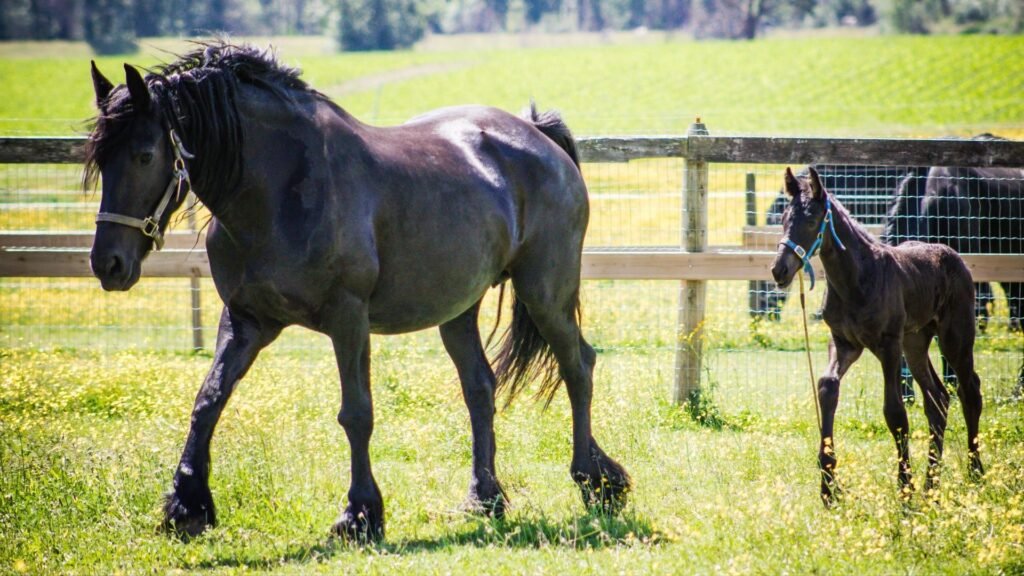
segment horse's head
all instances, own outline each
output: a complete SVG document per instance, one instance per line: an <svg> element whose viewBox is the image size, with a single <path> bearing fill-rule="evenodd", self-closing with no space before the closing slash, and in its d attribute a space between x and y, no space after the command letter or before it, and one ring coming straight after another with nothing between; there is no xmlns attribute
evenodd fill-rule
<svg viewBox="0 0 1024 576"><path fill-rule="evenodd" d="M777 254L772 269L773 277L781 288L787 287L801 267L805 267L819 246L823 237L826 214L830 212L827 193L815 169L809 166L809 175L806 181L796 178L787 166L785 174L785 188L789 201L782 215L783 239L779 244Z"/></svg>
<svg viewBox="0 0 1024 576"><path fill-rule="evenodd" d="M126 64L126 85L114 87L92 63L92 76L99 113L87 146L85 183L92 186L101 175L102 193L95 237L90 259L92 271L106 290L128 290L137 282L141 271L141 262L154 245L159 249L171 214L184 200L178 177L184 161L175 162L184 149L175 146L162 107L139 72Z"/></svg>

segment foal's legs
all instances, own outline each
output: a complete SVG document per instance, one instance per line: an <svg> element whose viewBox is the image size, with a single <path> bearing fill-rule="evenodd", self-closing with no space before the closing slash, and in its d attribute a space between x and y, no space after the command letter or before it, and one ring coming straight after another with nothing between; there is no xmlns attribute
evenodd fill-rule
<svg viewBox="0 0 1024 576"><path fill-rule="evenodd" d="M225 306L221 316L213 364L195 400L189 433L173 481L173 491L167 495L164 507L164 528L193 537L216 523L215 509L208 483L210 468L210 442L221 413L236 385L252 364L259 352L277 337L279 327L269 328L246 316L232 312Z"/></svg>
<svg viewBox="0 0 1024 576"><path fill-rule="evenodd" d="M899 459L898 468L898 480L902 490L912 490L912 475L909 461L910 457L909 446L909 422L901 391L899 368L901 353L900 336L883 335L880 342L872 351L878 358L881 364L884 378L884 403L883 410L886 422L896 444Z"/></svg>
<svg viewBox="0 0 1024 576"><path fill-rule="evenodd" d="M593 349L582 337L576 315L576 305L579 287L579 269L577 256L577 265L551 268L546 265L520 269L512 274L516 294L526 305L530 316L558 362L560 375L566 385L573 417L573 454L570 470L572 477L580 488L586 506L598 506L608 512L618 511L625 503L632 481L623 467L604 453L592 436L591 421L592 379L596 356Z"/></svg>
<svg viewBox="0 0 1024 576"><path fill-rule="evenodd" d="M825 506L830 506L834 500L835 494L839 489L835 479L835 468L837 461L833 439L834 419L839 399L840 381L850 367L861 355L863 349L834 334L829 342L829 362L826 371L818 380L818 395L821 412L821 440L819 448L819 466L821 474L821 497Z"/></svg>
<svg viewBox="0 0 1024 576"><path fill-rule="evenodd" d="M904 353L914 377L921 387L925 413L929 421L930 443L928 458L929 462L925 489L930 490L937 486L944 445L944 434L946 427L949 402L949 394L930 361L928 351L933 334L929 329L918 333L905 333L903 343Z"/></svg>
<svg viewBox="0 0 1024 576"><path fill-rule="evenodd" d="M348 298L344 304L332 311L330 333L341 378L342 405L338 417L339 424L344 428L350 444L351 483L348 493L348 505L332 528L339 536L360 540L381 538L384 534L384 512L382 496L372 474L368 445L373 431L374 421L370 381L370 348L368 310L365 303Z"/></svg>
<svg viewBox="0 0 1024 576"><path fill-rule="evenodd" d="M973 346L975 337L973 319L967 319L964 314L951 315L949 319L943 318L940 324L938 337L940 350L957 375L958 386L957 391L965 417L968 437L969 463L971 474L978 477L985 473L979 453L979 422L983 403L979 377L974 370Z"/></svg>
<svg viewBox="0 0 1024 576"><path fill-rule="evenodd" d="M494 402L496 379L481 345L477 320L480 303L478 303L456 318L440 326L442 341L458 372L465 402L469 410L473 437L473 467L467 504L469 509L498 517L504 516L505 495L496 477L495 466L495 439L493 427L495 408Z"/></svg>

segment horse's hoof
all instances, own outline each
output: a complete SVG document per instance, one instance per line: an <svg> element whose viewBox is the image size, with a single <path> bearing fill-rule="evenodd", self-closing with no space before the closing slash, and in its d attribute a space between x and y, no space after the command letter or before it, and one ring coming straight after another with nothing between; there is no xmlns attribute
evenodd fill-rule
<svg viewBox="0 0 1024 576"><path fill-rule="evenodd" d="M461 508L464 511L470 514L498 519L504 518L507 506L507 500L503 491L499 489L497 492L489 496L481 496L476 491L471 491Z"/></svg>
<svg viewBox="0 0 1024 576"><path fill-rule="evenodd" d="M969 470L968 474L971 481L980 481L985 473L983 465L979 454L975 452L969 455Z"/></svg>
<svg viewBox="0 0 1024 576"><path fill-rule="evenodd" d="M843 499L843 490L836 481L836 479L834 478L829 481L821 480L821 502L825 507L829 509L839 503L839 501Z"/></svg>
<svg viewBox="0 0 1024 576"><path fill-rule="evenodd" d="M161 527L165 532L176 535L186 540L197 536L208 528L216 525L216 517L213 505L212 498L208 498L206 503L188 506L184 504L176 492L170 492L165 497L164 510L164 519Z"/></svg>
<svg viewBox="0 0 1024 576"><path fill-rule="evenodd" d="M591 449L590 470L572 470L572 477L581 490L581 496L586 506L591 509L595 509L605 514L616 514L624 508L628 500L628 494L633 486L630 476L621 465L609 457L592 440Z"/></svg>
<svg viewBox="0 0 1024 576"><path fill-rule="evenodd" d="M383 514L372 514L367 507L361 506L359 512L355 512L356 507L350 504L332 528L332 534L347 541L362 544L372 543L383 539L384 533Z"/></svg>

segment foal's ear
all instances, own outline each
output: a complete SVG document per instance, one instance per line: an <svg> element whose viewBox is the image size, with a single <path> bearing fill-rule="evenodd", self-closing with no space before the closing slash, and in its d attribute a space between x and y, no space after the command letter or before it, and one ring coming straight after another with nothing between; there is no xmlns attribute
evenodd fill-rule
<svg viewBox="0 0 1024 576"><path fill-rule="evenodd" d="M816 200L821 200L827 192L821 182L819 175L812 165L808 167L810 185L813 198Z"/></svg>
<svg viewBox="0 0 1024 576"><path fill-rule="evenodd" d="M101 73L93 60L91 63L91 73L96 99L96 105L101 111L104 110L104 104L109 95L112 91L114 87L112 83Z"/></svg>
<svg viewBox="0 0 1024 576"><path fill-rule="evenodd" d="M124 66L126 74L126 82L132 101L135 111L140 112L148 112L151 102L151 96L144 80L138 70L126 63Z"/></svg>
<svg viewBox="0 0 1024 576"><path fill-rule="evenodd" d="M785 183L785 189L788 195L795 197L799 196L801 193L801 189L798 181L788 166L786 170L784 179Z"/></svg>

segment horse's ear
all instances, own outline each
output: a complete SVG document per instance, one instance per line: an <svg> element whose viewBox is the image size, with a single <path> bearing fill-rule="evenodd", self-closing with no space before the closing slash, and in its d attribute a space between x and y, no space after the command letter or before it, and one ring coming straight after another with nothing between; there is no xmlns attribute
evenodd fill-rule
<svg viewBox="0 0 1024 576"><path fill-rule="evenodd" d="M149 110L151 103L151 96L144 80L138 70L126 63L124 66L126 74L126 82L132 101L134 109L138 112L145 112Z"/></svg>
<svg viewBox="0 0 1024 576"><path fill-rule="evenodd" d="M808 168L810 185L813 198L816 200L821 200L827 192L821 182L819 175L813 167L809 166Z"/></svg>
<svg viewBox="0 0 1024 576"><path fill-rule="evenodd" d="M801 191L799 183L788 166L785 173L785 191L791 196L795 197L800 195Z"/></svg>
<svg viewBox="0 0 1024 576"><path fill-rule="evenodd" d="M112 91L114 87L112 83L101 73L93 60L91 63L91 73L94 86L97 107L102 111L104 108L104 104L109 95Z"/></svg>

